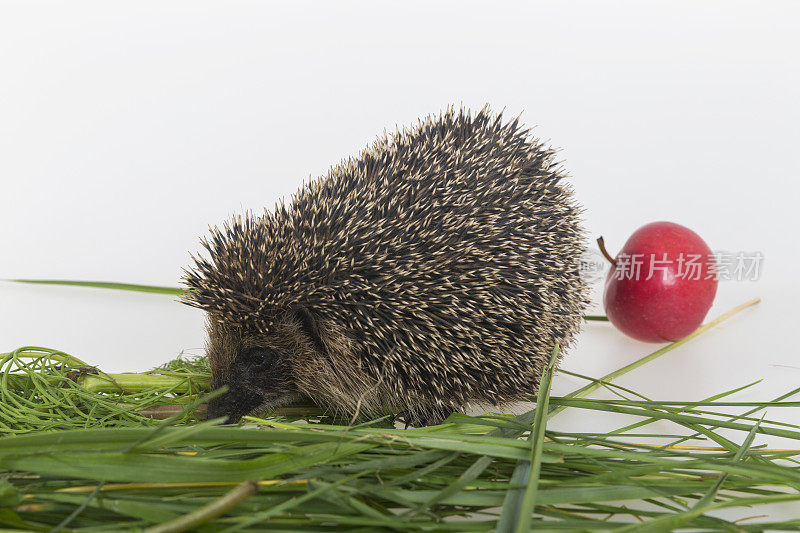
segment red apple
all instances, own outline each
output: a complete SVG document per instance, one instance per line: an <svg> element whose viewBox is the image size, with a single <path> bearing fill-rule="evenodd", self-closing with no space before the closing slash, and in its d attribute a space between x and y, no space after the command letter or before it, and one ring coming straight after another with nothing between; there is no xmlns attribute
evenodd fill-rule
<svg viewBox="0 0 800 533"><path fill-rule="evenodd" d="M619 330L633 338L647 342L663 342L679 340L696 330L702 323L713 302L718 285L716 264L710 248L697 233L683 226L669 222L653 222L642 227L632 234L612 263L612 267L607 277L603 299L607 317Z"/></svg>

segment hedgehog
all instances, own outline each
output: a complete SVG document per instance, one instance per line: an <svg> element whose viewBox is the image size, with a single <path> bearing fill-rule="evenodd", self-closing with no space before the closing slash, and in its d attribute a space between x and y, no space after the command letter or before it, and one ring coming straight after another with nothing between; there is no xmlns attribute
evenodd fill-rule
<svg viewBox="0 0 800 533"><path fill-rule="evenodd" d="M453 413L480 406L501 406L533 395L557 343L563 351L573 343L588 302L586 284L579 273L579 259L586 247L581 212L554 152L515 119L508 119L486 107L477 113L454 107L381 137L359 154L331 168L325 176L309 181L287 202L280 199L271 212L238 214L200 241L205 251L192 257L194 264L184 272L185 303L207 312L207 353L214 388L227 387L227 392L209 402L208 415L234 423L247 414L309 400L333 415L366 418L399 413L409 426L436 425Z"/></svg>

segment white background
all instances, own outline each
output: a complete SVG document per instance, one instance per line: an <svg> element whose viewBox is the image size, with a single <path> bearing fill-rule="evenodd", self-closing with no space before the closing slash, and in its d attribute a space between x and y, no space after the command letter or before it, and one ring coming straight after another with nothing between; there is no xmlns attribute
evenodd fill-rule
<svg viewBox="0 0 800 533"><path fill-rule="evenodd" d="M579 197L592 238L602 234L613 254L635 228L653 220L671 220L694 228L713 249L764 253L762 276L757 282L723 282L710 317L758 295L763 304L618 381L655 398L694 400L759 379L764 382L735 398L767 400L799 385L797 247L800 158L800 4L793 2L660 2L432 3L334 2L1 2L0 12L0 278L49 278L103 280L175 285L206 229L245 209L262 210L341 159L358 152L379 133L455 103L478 109L487 103L536 127L537 134L559 148ZM203 315L165 296L0 283L0 352L28 344L59 348L110 371L141 371L183 352L201 354L203 345ZM607 324L588 324L564 368L598 377L659 347L628 340ZM605 417L563 415L561 426L587 429L608 426ZM554 385L559 394L583 384L579 380L561 376ZM797 411L768 413L800 424Z"/></svg>

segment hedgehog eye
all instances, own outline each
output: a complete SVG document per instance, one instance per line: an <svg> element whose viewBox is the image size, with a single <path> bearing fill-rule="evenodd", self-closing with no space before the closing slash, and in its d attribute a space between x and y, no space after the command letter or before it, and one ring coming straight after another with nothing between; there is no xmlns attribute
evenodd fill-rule
<svg viewBox="0 0 800 533"><path fill-rule="evenodd" d="M252 347L243 351L239 356L239 361L248 367L263 368L271 366L275 360L275 356L272 350L256 347Z"/></svg>

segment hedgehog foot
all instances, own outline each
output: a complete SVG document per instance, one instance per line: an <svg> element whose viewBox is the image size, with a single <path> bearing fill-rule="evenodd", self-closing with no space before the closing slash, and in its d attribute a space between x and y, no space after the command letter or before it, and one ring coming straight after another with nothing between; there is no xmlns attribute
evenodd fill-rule
<svg viewBox="0 0 800 533"><path fill-rule="evenodd" d="M454 411L450 410L444 410L440 408L426 407L419 407L412 409L405 410L396 414L393 420L393 424L399 418L405 422L405 430L410 426L417 427L422 427L436 425L443 423L446 418Z"/></svg>

